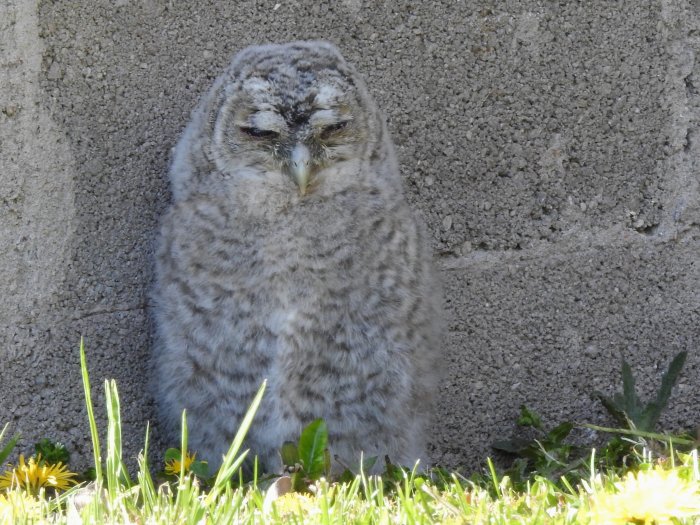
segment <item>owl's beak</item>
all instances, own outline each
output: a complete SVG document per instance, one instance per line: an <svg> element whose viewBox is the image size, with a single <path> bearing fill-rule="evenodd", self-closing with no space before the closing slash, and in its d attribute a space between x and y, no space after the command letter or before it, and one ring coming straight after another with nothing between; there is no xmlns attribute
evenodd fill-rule
<svg viewBox="0 0 700 525"><path fill-rule="evenodd" d="M311 157L310 152L307 146L301 143L297 143L293 148L290 159L290 168L291 174L299 190L301 196L305 195L309 180L310 172Z"/></svg>

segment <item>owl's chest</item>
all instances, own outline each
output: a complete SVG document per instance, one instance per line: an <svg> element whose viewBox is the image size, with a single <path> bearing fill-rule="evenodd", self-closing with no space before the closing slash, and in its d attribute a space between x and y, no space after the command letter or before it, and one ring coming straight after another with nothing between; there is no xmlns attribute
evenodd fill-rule
<svg viewBox="0 0 700 525"><path fill-rule="evenodd" d="M285 308L289 313L290 318L302 316L310 310L338 307L335 303L345 301L351 284L362 278L363 271L360 264L362 247L355 236L338 232L309 235L299 230L288 235L273 235L266 239L251 257L257 261L254 271L256 286L268 291L266 300L278 308Z"/></svg>
<svg viewBox="0 0 700 525"><path fill-rule="evenodd" d="M295 334L314 334L318 337L317 331L333 331L337 325L347 325L349 312L360 316L361 305L355 304L353 291L366 280L365 275L370 269L363 262L364 252L363 237L352 224L352 220L343 218L343 228L320 223L312 217L297 216L261 231L255 243L232 247L237 261L230 276L230 284L238 290L233 298L234 308L247 307L244 303L254 300L256 304L251 308L270 331L276 335Z"/></svg>
<svg viewBox="0 0 700 525"><path fill-rule="evenodd" d="M285 289L295 288L300 293L334 286L337 282L343 282L355 277L359 269L359 263L368 239L363 234L357 211L351 211L339 207L301 208L287 214L282 214L274 221L257 226L259 234L254 245L247 246L245 251L239 253L249 264L248 268L269 286Z"/></svg>
<svg viewBox="0 0 700 525"><path fill-rule="evenodd" d="M238 322L254 325L260 323L274 334L308 332L311 328L327 332L349 324L348 318L352 317L364 322L374 314L372 305L387 302L385 297L373 297L383 291L372 284L382 281L377 274L390 247L370 228L369 213L346 202L335 202L325 206L306 206L281 214L272 221L259 221L247 215L231 214L219 224L212 222L209 216L198 210L201 218L173 244L172 260L193 279L191 288L207 300L200 307L216 317L222 330L239 332ZM394 264L403 265L399 257L392 257Z"/></svg>

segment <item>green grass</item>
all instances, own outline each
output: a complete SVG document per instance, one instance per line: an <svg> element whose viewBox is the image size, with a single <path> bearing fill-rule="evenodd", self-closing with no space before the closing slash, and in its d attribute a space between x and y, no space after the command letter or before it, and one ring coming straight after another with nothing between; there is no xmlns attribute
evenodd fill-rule
<svg viewBox="0 0 700 525"><path fill-rule="evenodd" d="M0 523L133 523L144 524L295 523L314 524L377 523L426 524L430 523L509 524L582 524L647 523L700 524L700 470L697 449L687 454L672 453L663 464L648 455L639 462L637 478L614 471L597 473L595 453L591 453L588 476L573 485L564 478L555 481L537 476L516 491L509 477L499 477L492 463L488 461L489 471L478 484L454 474L444 476L419 473L397 469L392 479L360 474L343 483L331 483L321 478L310 487L311 492L290 492L274 500L269 490L253 481L235 489L230 480L238 480L238 473L247 452L240 449L264 392L262 385L229 450L218 474L207 487L191 474L182 473L175 482L157 483L151 475L153 469L148 463L148 428L135 479L131 478L122 459L119 397L115 381L105 381L108 427L104 456L98 437L84 352L81 344L81 361L87 408L94 451L95 472L99 481L89 486L81 485L59 495L41 492L36 499L17 489L0 492ZM183 430L181 450L183 458L187 450L187 433ZM186 413L182 427L186 430Z"/></svg>
<svg viewBox="0 0 700 525"><path fill-rule="evenodd" d="M496 497L488 489L474 487L455 476L441 489L431 481L408 473L400 486L389 493L380 477L359 476L349 483L330 484L324 480L317 483L315 496L292 492L273 502L265 502L265 492L256 486L234 489L224 482L217 490L204 494L190 476L173 488L166 484L155 488L142 459L138 482L131 486L121 485L115 491L94 492L85 506L78 510L71 501L74 488L59 499L23 499L20 493L14 491L15 501L9 505L0 505L0 518L5 523L187 523L305 523L332 524L355 523L404 523L413 524L436 523L519 524L617 523L596 516L593 510L599 494L613 493L616 478L597 475L590 482L563 492L552 483L543 479L537 480L523 492L513 491L506 477L498 483ZM697 501L698 468L696 455L687 465L675 467L681 478L695 484ZM700 523L699 513L672 523Z"/></svg>

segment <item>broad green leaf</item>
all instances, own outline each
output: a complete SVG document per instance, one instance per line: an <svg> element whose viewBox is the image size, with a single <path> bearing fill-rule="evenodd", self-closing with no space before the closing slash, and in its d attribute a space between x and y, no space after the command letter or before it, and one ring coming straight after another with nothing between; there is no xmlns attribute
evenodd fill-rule
<svg viewBox="0 0 700 525"><path fill-rule="evenodd" d="M666 407L684 364L687 356L687 352L680 352L674 358L662 378L661 386L654 402L648 404L644 411L646 428L641 429L648 431L653 431L658 423L661 413Z"/></svg>
<svg viewBox="0 0 700 525"><path fill-rule="evenodd" d="M316 479L323 475L325 464L325 451L327 447L328 437L327 425L323 419L316 419L303 430L299 442L298 451L300 461L304 469L306 476L311 479Z"/></svg>
<svg viewBox="0 0 700 525"><path fill-rule="evenodd" d="M548 433L548 437L551 441L555 443L559 443L569 435L574 426L574 424L570 422L563 422L557 426Z"/></svg>
<svg viewBox="0 0 700 525"><path fill-rule="evenodd" d="M521 438L513 438L506 440L497 440L491 445L494 449L513 454L521 454L532 442L532 440Z"/></svg>
<svg viewBox="0 0 700 525"><path fill-rule="evenodd" d="M625 414L627 421L625 425L630 428L636 428L643 424L642 417L643 419L644 406L641 399L637 396L635 379L628 362L622 359L622 395L620 407Z"/></svg>
<svg viewBox="0 0 700 525"><path fill-rule="evenodd" d="M280 450L281 459L284 466L293 466L299 462L299 452L297 447L298 446L291 442L285 442Z"/></svg>
<svg viewBox="0 0 700 525"><path fill-rule="evenodd" d="M627 418L622 407L615 400L616 395L612 399L597 391L593 395L598 398L601 402L605 408L610 414L619 424L623 426L627 426Z"/></svg>
<svg viewBox="0 0 700 525"><path fill-rule="evenodd" d="M635 391L635 381L630 367L626 360L622 359L622 375L623 387L624 405L621 409L631 417L635 413L640 405L639 400Z"/></svg>
<svg viewBox="0 0 700 525"><path fill-rule="evenodd" d="M669 365L668 369L663 376L661 386L657 394L656 401L662 409L665 407L671 395L672 390L676 383L684 365L687 357L687 352L684 351L677 354Z"/></svg>
<svg viewBox="0 0 700 525"><path fill-rule="evenodd" d="M207 461L193 461L188 469L200 478L205 479L209 478L209 467Z"/></svg>
<svg viewBox="0 0 700 525"><path fill-rule="evenodd" d="M165 453L164 457L164 461L167 462L173 460L181 461L181 452L179 449L175 448L168 448Z"/></svg>

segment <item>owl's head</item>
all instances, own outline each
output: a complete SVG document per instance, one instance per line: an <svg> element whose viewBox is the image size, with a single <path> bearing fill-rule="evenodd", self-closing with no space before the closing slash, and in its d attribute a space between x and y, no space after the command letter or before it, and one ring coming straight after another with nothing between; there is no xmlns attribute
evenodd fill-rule
<svg viewBox="0 0 700 525"><path fill-rule="evenodd" d="M311 41L249 47L237 54L226 71L220 76L193 115L193 119L181 142L188 141L190 177L199 178L202 185L214 187L205 179L215 174L240 187L262 189L270 194L293 195L297 199L332 193L353 186L362 186L368 173L388 172L384 175L390 179L395 169L370 168L371 164L394 163L390 142L384 139L384 125L362 80L334 46L326 42ZM198 181L178 181L176 152L173 174L173 185L177 198L178 182L184 188ZM197 168L203 164L208 167L203 170Z"/></svg>

